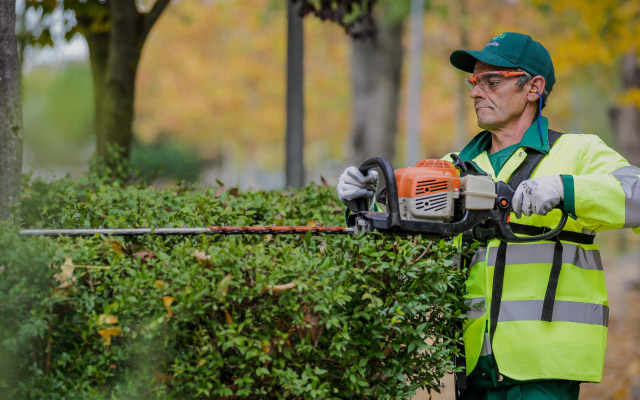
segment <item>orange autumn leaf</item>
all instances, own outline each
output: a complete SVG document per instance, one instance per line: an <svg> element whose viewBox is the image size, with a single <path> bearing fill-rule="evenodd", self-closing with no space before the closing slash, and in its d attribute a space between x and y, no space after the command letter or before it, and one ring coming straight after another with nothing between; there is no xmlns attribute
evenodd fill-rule
<svg viewBox="0 0 640 400"><path fill-rule="evenodd" d="M165 283L164 282L160 280L156 280L154 284L154 286L158 289L162 289L165 285Z"/></svg>
<svg viewBox="0 0 640 400"><path fill-rule="evenodd" d="M118 319L116 316L108 314L102 314L99 316L98 323L99 325L110 324L118 324Z"/></svg>
<svg viewBox="0 0 640 400"><path fill-rule="evenodd" d="M175 298L170 296L163 296L162 303L163 301L163 306L166 308L170 307L170 305L174 302Z"/></svg>
<svg viewBox="0 0 640 400"><path fill-rule="evenodd" d="M220 285L222 291L225 297L227 293L228 293L229 285L232 279L232 275L229 273L221 280Z"/></svg>
<svg viewBox="0 0 640 400"><path fill-rule="evenodd" d="M163 306L166 308L167 312L167 316L168 318L172 317L173 313L171 307L170 307L173 302L175 299L174 297L168 296L163 296L162 303L163 301Z"/></svg>
<svg viewBox="0 0 640 400"><path fill-rule="evenodd" d="M262 341L261 344L261 346L263 350L266 354L269 354L270 352L270 348L269 344L268 344L264 341Z"/></svg>
<svg viewBox="0 0 640 400"><path fill-rule="evenodd" d="M111 341L111 338L119 335L123 332L122 331L119 327L109 327L111 328L103 329L99 330L98 332L102 338L105 344L106 345L110 345Z"/></svg>
<svg viewBox="0 0 640 400"><path fill-rule="evenodd" d="M230 325L233 324L233 321L227 309L224 310L225 315L226 323Z"/></svg>
<svg viewBox="0 0 640 400"><path fill-rule="evenodd" d="M107 240L104 241L109 245L111 251L119 254L123 254L124 252L124 250L121 244L116 241L107 239Z"/></svg>

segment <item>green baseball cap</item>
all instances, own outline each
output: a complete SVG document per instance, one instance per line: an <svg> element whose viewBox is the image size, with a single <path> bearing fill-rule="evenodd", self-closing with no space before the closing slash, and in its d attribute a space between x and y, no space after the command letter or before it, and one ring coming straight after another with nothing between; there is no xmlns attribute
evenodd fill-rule
<svg viewBox="0 0 640 400"><path fill-rule="evenodd" d="M453 66L465 72L473 73L476 61L481 61L487 64L503 67L521 68L535 76L540 75L546 79L546 89L550 92L555 82L555 77L553 65L549 52L538 42L533 40L529 35L512 32L506 32L494 37L481 51L467 50L455 50L450 57L450 61Z"/></svg>

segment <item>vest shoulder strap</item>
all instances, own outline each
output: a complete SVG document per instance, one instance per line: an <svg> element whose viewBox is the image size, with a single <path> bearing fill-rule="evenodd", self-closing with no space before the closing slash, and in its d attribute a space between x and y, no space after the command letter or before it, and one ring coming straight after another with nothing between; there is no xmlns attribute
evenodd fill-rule
<svg viewBox="0 0 640 400"><path fill-rule="evenodd" d="M545 156L544 153L536 151L531 151L524 160L513 173L507 183L514 191L522 181L529 179L533 171ZM557 140L563 133L548 129L548 137L549 149L551 149Z"/></svg>

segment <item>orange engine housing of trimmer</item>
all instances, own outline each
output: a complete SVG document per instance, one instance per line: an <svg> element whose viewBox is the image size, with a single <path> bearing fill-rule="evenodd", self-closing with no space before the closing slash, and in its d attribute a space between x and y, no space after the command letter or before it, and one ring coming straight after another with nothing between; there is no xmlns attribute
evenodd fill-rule
<svg viewBox="0 0 640 400"><path fill-rule="evenodd" d="M435 159L420 160L415 166L399 169L395 171L401 217L406 220L429 221L449 221L453 218L455 200L459 198L461 186L460 173L451 162Z"/></svg>

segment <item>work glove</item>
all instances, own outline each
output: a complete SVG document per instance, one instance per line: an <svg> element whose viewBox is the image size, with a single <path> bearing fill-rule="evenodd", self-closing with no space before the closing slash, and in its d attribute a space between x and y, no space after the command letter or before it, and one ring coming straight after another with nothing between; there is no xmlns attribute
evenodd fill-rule
<svg viewBox="0 0 640 400"><path fill-rule="evenodd" d="M531 216L532 214L545 215L562 201L564 196L564 188L562 180L559 175L529 179L524 181L517 187L512 200L513 210L517 218L521 218L521 214L527 216Z"/></svg>
<svg viewBox="0 0 640 400"><path fill-rule="evenodd" d="M378 172L372 169L368 171L366 176L361 173L358 168L354 166L350 166L340 175L337 186L338 195L340 199L350 210L355 212L358 211L357 203L358 199L364 199L368 200L374 196L378 182Z"/></svg>

